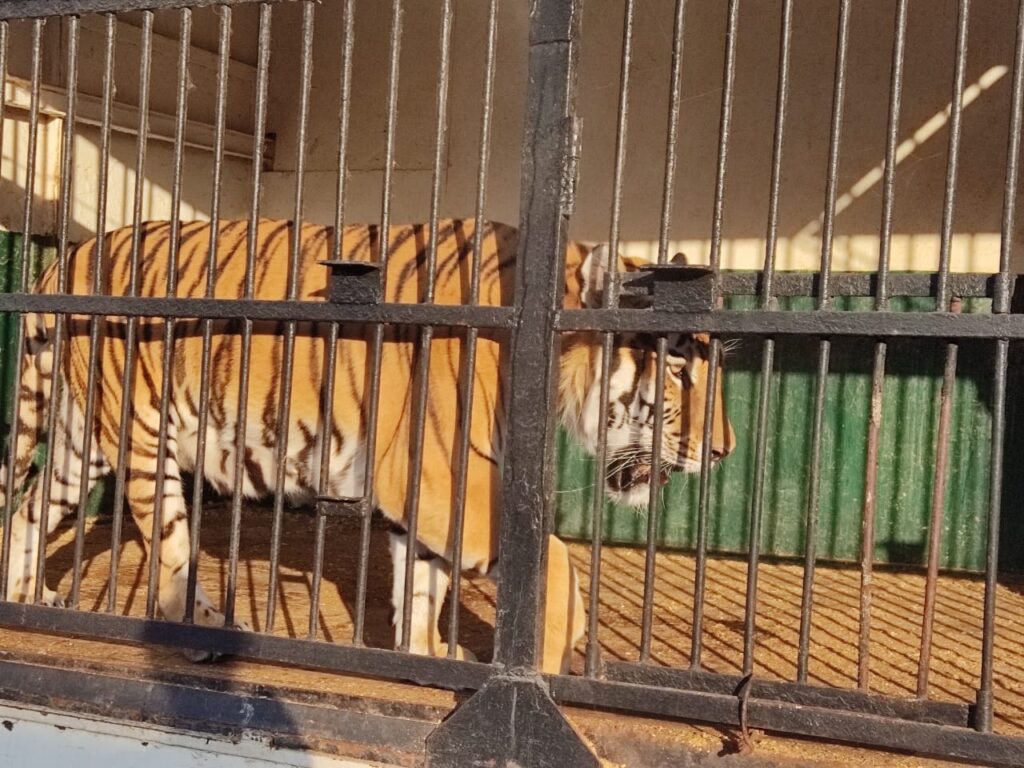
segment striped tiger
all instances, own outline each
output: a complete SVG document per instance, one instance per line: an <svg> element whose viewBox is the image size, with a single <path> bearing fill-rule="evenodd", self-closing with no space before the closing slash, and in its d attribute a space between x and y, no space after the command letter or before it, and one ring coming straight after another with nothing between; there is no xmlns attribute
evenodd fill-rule
<svg viewBox="0 0 1024 768"><path fill-rule="evenodd" d="M463 333L437 331L432 342L416 541L410 543L404 525L408 509L417 329L389 325L384 335L372 503L394 524L390 534L396 645L401 637L407 547L416 546L410 651L445 655L437 621L453 569L496 575L503 436L507 426L503 335L483 330L479 336L473 390L462 562L451 565L453 488L461 420L458 382L466 349ZM370 330L343 325L337 344L333 409L326 415L321 406L328 324L299 321L296 327L288 424L277 423L283 376L284 322L254 321L252 346L241 486L246 497L256 499L273 493L277 435L288 433L283 492L293 501L309 500L319 488L321 431L330 429L328 495L360 498L365 480ZM100 320L98 380L93 423L85 424L90 345L87 316L68 317L56 416L47 533L76 508L82 491L116 468L121 439L126 440L125 497L150 555L163 376L164 320L140 317L132 364L130 422L120 430L126 330L123 316ZM619 502L644 507L651 482L665 482L668 471L699 469L708 366L707 336L676 334L669 338L661 468L651 467L656 351L654 338L641 334L617 335L610 379L607 496ZM196 470L203 344L200 320L180 319L174 326L159 553L158 607L164 618L180 621L185 613L190 546L182 473ZM38 476L29 478L34 450L44 426L43 410L53 376L55 315L27 313L18 411L19 433L14 458L14 488L29 484L13 517L8 599L32 600L43 497ZM234 489L242 321L213 321L208 418L203 477L225 495ZM244 296L250 224L244 221L180 224L177 297L205 296L211 236L216 235L215 298ZM598 333L563 334L558 392L560 422L590 451L597 449L601 356ZM565 671L584 628L583 605L566 544L549 537L542 667L547 672ZM430 227L417 223L388 229L385 300L414 304L423 298ZM467 302L475 220L444 220L437 230L435 301L441 305ZM481 233L480 304L509 305L513 295L517 230L500 223L485 223ZM254 282L256 299L285 299L294 224L263 219L257 224ZM608 249L567 245L565 307L599 306ZM139 231L138 296L166 296L172 224L149 221ZM333 229L306 224L299 231L298 299L325 300L328 274L318 262L330 257ZM101 291L114 297L130 293L133 229L123 228L104 235ZM68 293L90 294L98 239L91 239L69 253ZM343 259L371 261L380 250L378 226L347 226L342 237ZM715 461L730 452L735 438L725 416L718 376L712 450ZM200 586L195 593L194 620L220 627L226 620ZM37 293L56 293L59 270L52 264L38 279ZM97 449L83 469L83 436L89 431ZM637 270L647 262L619 257L619 270ZM42 588L44 604L63 605L53 590Z"/></svg>

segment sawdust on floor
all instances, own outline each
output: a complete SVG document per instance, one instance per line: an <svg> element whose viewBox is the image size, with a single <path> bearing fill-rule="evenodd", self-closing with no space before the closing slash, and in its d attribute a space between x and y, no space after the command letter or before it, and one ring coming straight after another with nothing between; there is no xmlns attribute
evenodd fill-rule
<svg viewBox="0 0 1024 768"><path fill-rule="evenodd" d="M925 580L922 574L886 569L875 572L871 619L870 691L910 699L916 690ZM973 703L979 673L984 585L980 577L949 574L939 579L929 682L932 699ZM860 574L855 567L823 566L817 568L809 660L809 682L852 689L857 684ZM795 678L803 569L794 563L760 564L754 674L767 680ZM643 602L644 550L605 546L602 553L599 638L604 659L638 660ZM727 557L711 557L707 563L702 664L707 671L735 674L741 671L747 562ZM203 667L203 674L285 687L345 695L364 695L448 711L456 702L450 692L238 660ZM651 639L650 663L678 668L690 665L695 559L686 553L658 553ZM323 582L315 625L319 640L351 642L358 566L359 524L351 519L332 519L327 522ZM273 634L305 637L309 627L315 519L304 512L287 511L282 531ZM999 585L995 663L996 731L1008 734L1024 734L1024 657L1019 648L1024 632L1024 599L1020 583L1007 581ZM0 630L0 649L16 656L18 651L134 670L196 670L170 649L136 647ZM239 557L237 615L261 632L266 628L272 512L267 507L253 506L245 510ZM761 739L757 753L783 761L814 759L816 765L938 766L937 761L772 736ZM570 717L581 731L641 729L643 735L712 752L722 749L721 729L568 709ZM391 567L385 528L372 526L364 643L372 647L392 648L390 617ZM203 512L199 579L213 599L221 598L228 579L229 509L224 503L208 503ZM460 612L460 642L486 661L491 655L494 613L494 585L486 578L464 578ZM103 518L88 521L82 566L81 610L105 610L108 602L111 522ZM116 588L116 613L144 616L147 574L141 542L130 521L125 523ZM67 596L74 568L74 533L63 527L48 545L47 584ZM570 546L584 585L589 581L590 547L577 543ZM582 670L582 648L577 649L574 669Z"/></svg>

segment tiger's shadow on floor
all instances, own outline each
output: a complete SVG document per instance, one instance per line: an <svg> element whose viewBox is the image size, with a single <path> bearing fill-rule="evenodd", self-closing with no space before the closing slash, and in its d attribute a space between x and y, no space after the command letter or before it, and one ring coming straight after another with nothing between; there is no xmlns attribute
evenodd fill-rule
<svg viewBox="0 0 1024 768"><path fill-rule="evenodd" d="M357 612L361 521L350 518L328 518L325 527L325 541L316 638L342 644L352 643L354 618ZM308 633L317 519L309 508L286 508L282 518L274 634L306 638ZM237 616L250 622L254 630L261 631L266 627L273 508L271 503L245 503L239 540ZM366 581L363 639L366 646L389 649L394 647L394 629L391 623L392 568L386 526L378 513L371 522ZM223 605L224 591L229 575L231 501L207 492L204 496L200 542L200 571L205 587L216 605ZM82 611L106 611L108 602L109 557L113 524L109 494L100 513L87 528L83 543ZM117 613L141 615L145 609L149 563L139 561L142 537L126 510L122 529L121 558L117 581ZM493 650L493 603L481 590L464 587L459 614L459 642L474 652L481 661L490 660ZM74 568L74 539L69 537L48 548L46 582L65 598ZM448 600L440 618L441 636L447 640L451 606ZM73 517L63 522L53 536L60 539L74 523Z"/></svg>

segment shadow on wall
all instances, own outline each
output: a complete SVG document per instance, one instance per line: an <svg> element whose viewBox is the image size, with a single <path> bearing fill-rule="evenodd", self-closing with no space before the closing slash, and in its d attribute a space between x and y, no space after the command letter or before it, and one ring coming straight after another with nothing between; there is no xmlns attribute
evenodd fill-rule
<svg viewBox="0 0 1024 768"><path fill-rule="evenodd" d="M932 269L937 262L948 145L948 110L952 95L957 8L954 0L909 5L894 214L894 269ZM1016 4L1010 0L996 0L971 8L955 225L958 270L992 270L999 239L975 235L1000 232ZM838 1L796 4L793 21L789 96L781 172L779 223L781 268L816 268L820 250L820 221L824 207L838 18ZM875 269L882 200L881 172L885 149L896 1L887 0L852 6L838 181L837 268ZM767 223L780 37L781 1L744 4L739 11L735 88L724 202L724 263L756 269L763 262ZM707 259L712 220L725 49L726 9L720 2L688 5L682 67L677 186L671 237L688 243L698 260ZM673 3L663 0L637 6L623 200L622 239L628 243L656 240L663 186ZM592 0L585 11L579 106L584 119L584 152L574 233L583 238L607 239L616 124L614 118L620 71L622 3Z"/></svg>
<svg viewBox="0 0 1024 768"><path fill-rule="evenodd" d="M957 20L957 0L909 5L893 228L893 269L935 269L942 217ZM992 0L971 8L953 243L954 270L992 271L1000 232L1016 2ZM835 269L876 268L896 0L852 7L838 178ZM816 268L819 259L833 93L838 0L797 4L794 10L790 85L780 191L778 267L785 269ZM778 67L781 0L764 0L739 9L735 86L723 213L724 266L758 268L764 259ZM698 261L707 259L713 210L725 49L726 9L721 3L688 3L683 50L676 195L671 217L671 240ZM674 0L654 0L636 6L622 207L622 241L626 250L651 253L658 238L664 172ZM583 121L583 158L572 236L591 242L608 239L622 32L622 2L589 0L583 16L578 108ZM393 221L427 219L437 84L439 9L431 0L408 0L398 92ZM346 219L352 223L380 218L390 11L373 4L356 4ZM487 14L477 4L455 3L442 214L466 216L474 212ZM514 224L518 219L520 140L525 99L528 13L506 2L499 13L487 216ZM325 224L334 220L342 18L339 0L326 0L317 16L313 53L314 95L307 140L306 217ZM287 218L293 214L301 8L275 6L267 130L277 136L274 167L264 175L263 213ZM95 228L96 129L82 128L76 159L76 238ZM256 26L250 9L237 10L232 50L238 67L249 68L229 96L238 126L245 128ZM110 228L127 222L131 215L135 138L121 135L114 143ZM146 217L163 218L170 214L171 146L151 140L147 168ZM210 152L194 150L185 157L184 217L202 217L211 210ZM251 176L246 160L229 161L222 187L222 216L245 214ZM191 92L190 119L206 122L214 83L205 81ZM173 50L174 25L159 13L158 31ZM49 53L47 82L61 80L60 55ZM130 106L137 84L125 75L120 94ZM153 84L162 94L174 80L162 68ZM119 62L130 64L135 51L119 42ZM213 45L207 33L196 45L208 55ZM167 111L166 94L155 109ZM14 227L19 217L3 216Z"/></svg>

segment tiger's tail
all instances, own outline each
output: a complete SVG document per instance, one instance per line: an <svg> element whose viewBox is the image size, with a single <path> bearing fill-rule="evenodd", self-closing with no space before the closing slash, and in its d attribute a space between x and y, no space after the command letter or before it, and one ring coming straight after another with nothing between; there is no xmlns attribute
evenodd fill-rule
<svg viewBox="0 0 1024 768"><path fill-rule="evenodd" d="M23 315L22 328L23 337L15 412L13 416L17 427L17 441L12 455L7 455L0 471L0 516L5 508L9 492L17 493L23 486L33 464L37 448L42 438L45 427L47 402L51 395L54 357L53 333L56 320L55 315L30 312ZM36 291L46 292L54 277L54 269L52 264L39 278ZM13 461L13 483L8 487L10 466Z"/></svg>

